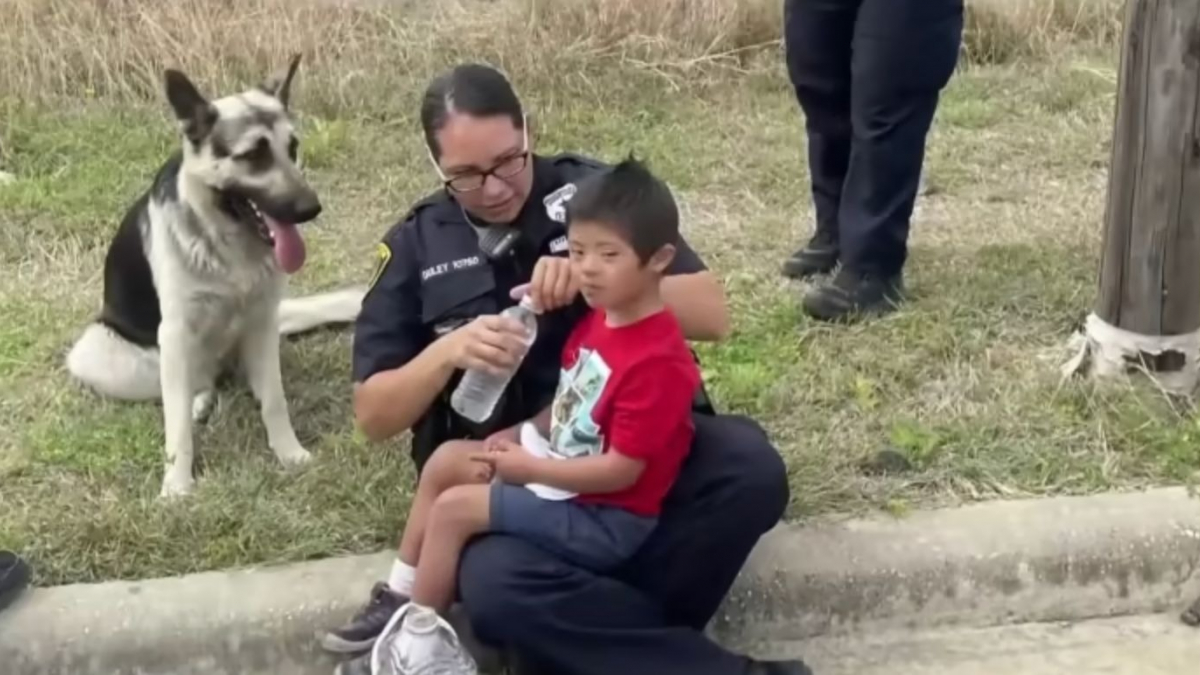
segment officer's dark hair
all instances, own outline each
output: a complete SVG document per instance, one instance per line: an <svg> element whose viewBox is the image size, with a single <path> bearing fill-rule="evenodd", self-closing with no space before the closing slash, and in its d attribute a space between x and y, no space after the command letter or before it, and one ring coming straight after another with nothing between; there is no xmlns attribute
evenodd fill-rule
<svg viewBox="0 0 1200 675"><path fill-rule="evenodd" d="M511 84L503 74L489 66L473 63L459 65L436 77L426 89L421 108L421 122L427 144L435 159L440 158L441 150L435 135L444 127L452 113L466 114L476 117L506 116L518 130L524 129L523 108Z"/></svg>
<svg viewBox="0 0 1200 675"><path fill-rule="evenodd" d="M679 235L679 216L677 206L669 187L632 155L610 168L591 175L578 183L576 194L566 204L569 229L571 223L581 221L607 226L616 230L633 249L643 265L664 245L677 243Z"/></svg>

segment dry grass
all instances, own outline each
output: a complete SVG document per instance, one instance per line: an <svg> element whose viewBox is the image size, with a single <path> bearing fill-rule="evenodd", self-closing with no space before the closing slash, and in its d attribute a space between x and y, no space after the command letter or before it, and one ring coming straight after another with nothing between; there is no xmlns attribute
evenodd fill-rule
<svg viewBox="0 0 1200 675"><path fill-rule="evenodd" d="M970 61L976 63L1005 63L1022 58L1039 58L1061 54L1064 49L1084 44L1100 47L1111 47L1120 40L1123 0L976 0L968 2L964 51Z"/></svg>
<svg viewBox="0 0 1200 675"><path fill-rule="evenodd" d="M318 461L297 474L279 470L269 452L248 393L233 385L197 438L201 485L194 499L170 508L156 502L162 440L160 408L102 401L70 384L61 366L64 353L97 306L105 243L121 214L175 142L156 83L164 65L181 66L214 95L247 86L297 48L309 55L296 92L307 164L328 208L308 231L310 262L292 282L301 291L363 280L371 272L373 243L409 203L433 187L416 129L416 98L427 77L456 59L481 59L505 65L538 117L537 149L580 151L610 159L636 149L682 196L687 236L728 288L737 330L726 343L699 347L719 406L761 419L788 462L793 492L790 516L1030 495L1092 492L1184 481L1200 462L1200 426L1150 394L1056 379L1062 345L1092 301L1115 83L1111 3L973 5L967 52L973 59L947 90L929 150L928 172L936 193L921 201L914 225L911 282L916 298L904 313L868 325L834 329L799 316L796 287L778 278L778 263L811 223L801 119L777 54L778 2L623 0L376 2L249 0L245 2L8 0L0 5L0 167L18 175L0 198L0 511L0 544L31 556L44 583L156 575L375 550L392 543L413 477L399 444L371 445L354 432L349 413L348 333L323 333L283 345L285 380L301 439ZM863 471L859 463L887 446L909 458L912 470L882 476Z"/></svg>
<svg viewBox="0 0 1200 675"><path fill-rule="evenodd" d="M500 65L531 88L601 74L614 61L641 64L644 69L681 72L707 64L738 65L748 52L777 42L781 10L776 0L729 2L722 0L529 0L365 3L318 0L255 0L222 2L214 0L108 0L99 3L68 0L10 0L0 5L4 41L0 45L0 91L29 100L82 96L124 101L157 100L163 67L178 67L220 91L261 76L264 64L280 64L296 50L308 55L309 107L320 110L392 111L399 95L423 85L431 70L466 57Z"/></svg>
<svg viewBox="0 0 1200 675"><path fill-rule="evenodd" d="M309 109L321 111L387 112L406 101L406 92L423 85L430 71L461 58L480 59L502 66L529 89L587 87L616 65L665 77L675 86L713 70L749 68L761 53L773 57L780 39L782 0L444 0L439 2L335 0L8 0L0 5L0 93L27 101L90 98L124 101L158 101L162 69L180 67L214 90L226 90L260 76L265 65L281 64L296 50L308 54ZM1055 53L1071 43L1111 44L1118 31L1119 0L975 0L970 3L964 52L973 62L992 63Z"/></svg>

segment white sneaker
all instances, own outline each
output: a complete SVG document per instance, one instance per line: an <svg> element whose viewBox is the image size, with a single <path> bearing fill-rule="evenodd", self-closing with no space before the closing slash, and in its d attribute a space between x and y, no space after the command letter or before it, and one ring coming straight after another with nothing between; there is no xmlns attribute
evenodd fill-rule
<svg viewBox="0 0 1200 675"><path fill-rule="evenodd" d="M408 603L397 610L388 623L374 645L371 657L371 672L375 675L477 675L477 665L461 644L453 628L433 610Z"/></svg>

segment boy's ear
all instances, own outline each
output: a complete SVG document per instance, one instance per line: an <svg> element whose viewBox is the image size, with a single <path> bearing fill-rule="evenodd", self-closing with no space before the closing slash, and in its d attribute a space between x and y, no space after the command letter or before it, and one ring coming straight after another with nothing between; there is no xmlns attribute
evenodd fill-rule
<svg viewBox="0 0 1200 675"><path fill-rule="evenodd" d="M660 274L664 273L674 259L677 250L673 244L666 244L658 249L648 260L648 264L654 272Z"/></svg>

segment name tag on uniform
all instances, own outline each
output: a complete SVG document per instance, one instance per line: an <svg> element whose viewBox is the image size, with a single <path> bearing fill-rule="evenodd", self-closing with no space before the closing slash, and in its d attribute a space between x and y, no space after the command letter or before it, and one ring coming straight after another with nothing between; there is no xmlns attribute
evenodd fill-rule
<svg viewBox="0 0 1200 675"><path fill-rule="evenodd" d="M426 268L421 271L421 280L424 282L450 272L473 268L483 264L483 260L482 256L477 254L472 256L438 264Z"/></svg>
<svg viewBox="0 0 1200 675"><path fill-rule="evenodd" d="M549 245L550 253L555 254L563 252L568 249L568 238L564 235L551 241Z"/></svg>

